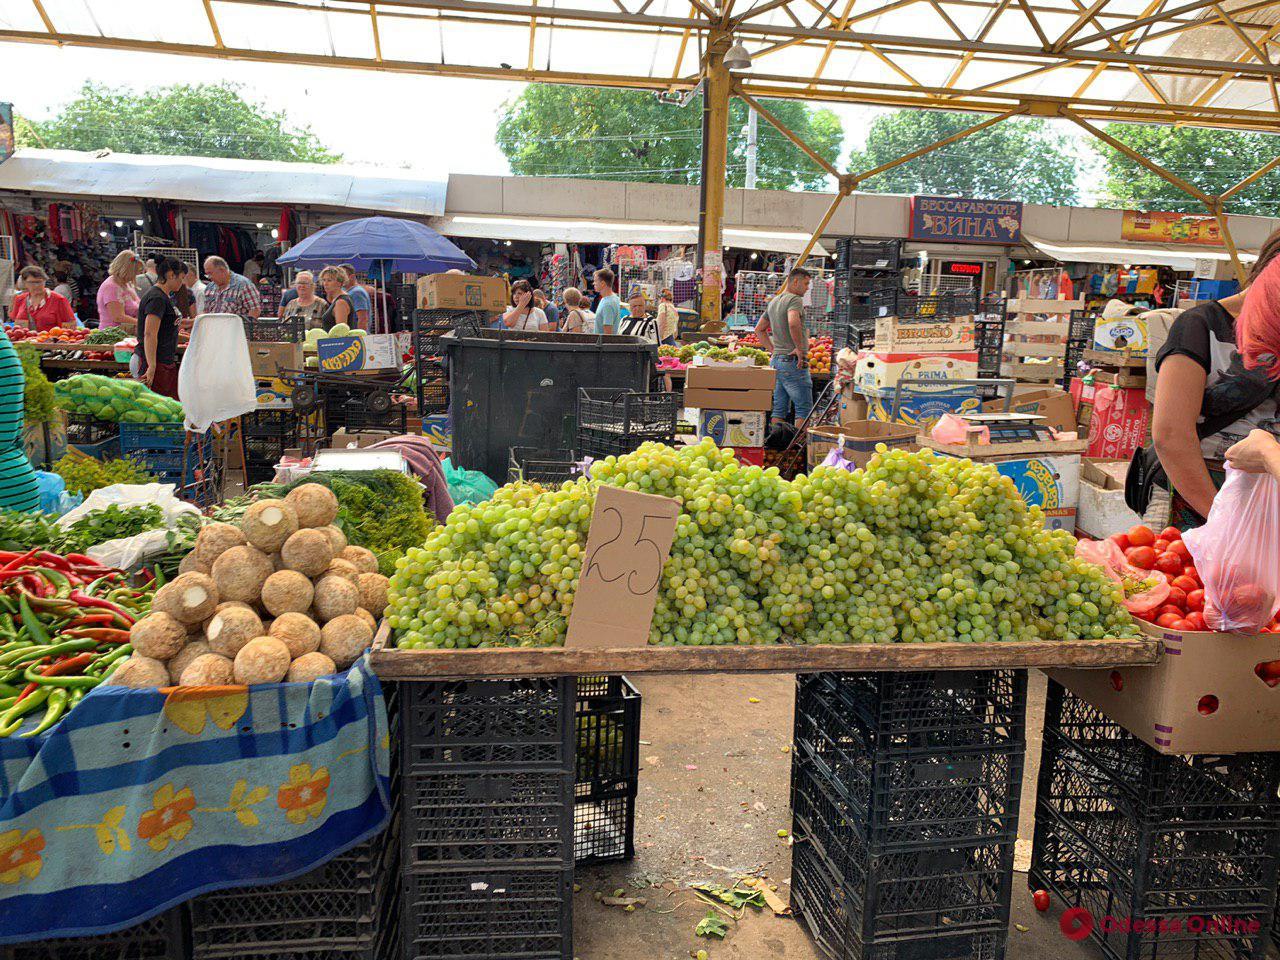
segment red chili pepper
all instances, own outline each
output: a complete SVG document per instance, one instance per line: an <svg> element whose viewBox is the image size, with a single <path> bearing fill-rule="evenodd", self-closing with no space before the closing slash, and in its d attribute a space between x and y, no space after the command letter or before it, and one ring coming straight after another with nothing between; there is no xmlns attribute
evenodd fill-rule
<svg viewBox="0 0 1280 960"><path fill-rule="evenodd" d="M33 549L9 561L0 571L1 572L13 570L24 565L38 553L40 552L40 548L33 548Z"/></svg>
<svg viewBox="0 0 1280 960"><path fill-rule="evenodd" d="M105 609L117 614L130 624L135 623L135 618L125 610L117 605L108 601L88 596L79 591L73 590L69 599L82 607L88 607Z"/></svg>
<svg viewBox="0 0 1280 960"><path fill-rule="evenodd" d="M68 572L72 569L68 559L56 554L45 551L38 552L37 560L41 563L63 572Z"/></svg>
<svg viewBox="0 0 1280 960"><path fill-rule="evenodd" d="M100 613L86 614L76 618L67 625L67 628L73 628L92 625L102 624L106 624L117 620L118 615L113 613L106 612Z"/></svg>
<svg viewBox="0 0 1280 960"><path fill-rule="evenodd" d="M27 568L12 570L0 570L0 582L16 579L29 575L31 569Z"/></svg>
<svg viewBox="0 0 1280 960"><path fill-rule="evenodd" d="M34 692L40 685L32 681L25 687L19 695L15 703L20 702Z"/></svg>
<svg viewBox="0 0 1280 960"><path fill-rule="evenodd" d="M129 630L105 628L94 628L92 629L66 630L60 631L60 636L66 636L76 638L85 638L97 640L101 642L121 643L129 641Z"/></svg>
<svg viewBox="0 0 1280 960"><path fill-rule="evenodd" d="M47 677L63 675L75 672L86 666L98 655L94 652L86 652L75 656L69 657L47 667L41 671L41 675Z"/></svg>
<svg viewBox="0 0 1280 960"><path fill-rule="evenodd" d="M34 596L42 598L46 597L53 592L51 587L45 580L34 574L27 574L22 579L22 584L28 592L32 593Z"/></svg>

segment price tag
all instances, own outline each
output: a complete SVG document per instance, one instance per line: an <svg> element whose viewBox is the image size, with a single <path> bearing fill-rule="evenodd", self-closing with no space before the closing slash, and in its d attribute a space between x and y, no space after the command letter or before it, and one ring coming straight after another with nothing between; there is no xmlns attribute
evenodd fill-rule
<svg viewBox="0 0 1280 960"><path fill-rule="evenodd" d="M674 536L680 504L672 499L603 485L598 491L565 644L565 648L598 649L647 645L664 565Z"/></svg>

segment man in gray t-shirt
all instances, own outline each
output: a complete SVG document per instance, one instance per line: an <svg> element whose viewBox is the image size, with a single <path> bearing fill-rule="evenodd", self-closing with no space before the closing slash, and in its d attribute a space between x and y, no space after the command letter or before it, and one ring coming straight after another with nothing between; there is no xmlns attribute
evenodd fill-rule
<svg viewBox="0 0 1280 960"><path fill-rule="evenodd" d="M804 326L803 299L809 288L811 277L808 271L798 267L791 271L784 286L770 302L755 329L765 350L772 353L771 365L777 372L773 402L772 418L789 419L792 407L797 420L805 420L812 410L813 400L812 378L808 366L808 336Z"/></svg>

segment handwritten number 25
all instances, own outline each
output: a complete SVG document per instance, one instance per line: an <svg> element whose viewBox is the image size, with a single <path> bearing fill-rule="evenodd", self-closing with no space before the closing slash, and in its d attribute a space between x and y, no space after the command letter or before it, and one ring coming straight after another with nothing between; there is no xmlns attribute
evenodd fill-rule
<svg viewBox="0 0 1280 960"><path fill-rule="evenodd" d="M652 592L658 584L662 569L662 552L657 543L645 535L647 523L651 520L670 519L661 515L644 515L641 520L640 529L631 547L637 547L645 543L652 552L652 560L647 557L648 550L630 555L623 563L623 568L614 576L606 576L601 567L601 556L607 548L618 542L622 538L624 523L623 516L618 509L609 506L602 513L616 517L619 529L615 535L598 546L589 561L583 579L590 577L593 572L604 582L613 583L626 576L627 591L637 596L644 596ZM638 575L646 574L647 585L637 589L636 581Z"/></svg>

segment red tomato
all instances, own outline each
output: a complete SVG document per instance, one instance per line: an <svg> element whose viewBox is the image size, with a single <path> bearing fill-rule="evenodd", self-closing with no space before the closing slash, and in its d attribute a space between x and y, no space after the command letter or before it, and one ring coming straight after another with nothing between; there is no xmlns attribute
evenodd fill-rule
<svg viewBox="0 0 1280 960"><path fill-rule="evenodd" d="M1176 541L1171 541L1169 545L1169 551L1183 558L1184 562L1190 562L1190 552L1184 541L1178 540Z"/></svg>
<svg viewBox="0 0 1280 960"><path fill-rule="evenodd" d="M1186 611L1180 607L1169 603L1165 603L1160 606L1157 611L1157 621L1160 616L1171 613L1180 618L1185 617Z"/></svg>
<svg viewBox="0 0 1280 960"><path fill-rule="evenodd" d="M1183 610L1187 610L1187 592L1180 588L1171 586L1169 595L1166 601L1167 604L1175 606Z"/></svg>
<svg viewBox="0 0 1280 960"><path fill-rule="evenodd" d="M1122 533L1120 534L1115 534L1108 538L1118 546L1123 551L1127 551L1132 546L1127 535Z"/></svg>
<svg viewBox="0 0 1280 960"><path fill-rule="evenodd" d="M1155 551L1149 546L1135 546L1126 551L1126 557L1131 565L1140 569L1149 570L1154 568L1157 558Z"/></svg>
<svg viewBox="0 0 1280 960"><path fill-rule="evenodd" d="M1159 538L1167 540L1171 542L1176 541L1180 541L1182 538L1182 532L1175 528L1171 527L1167 527L1160 533Z"/></svg>
<svg viewBox="0 0 1280 960"><path fill-rule="evenodd" d="M1170 582L1172 587L1176 587L1183 590L1184 592L1189 593L1194 590L1199 589L1200 585L1193 579L1184 575L1171 578Z"/></svg>
<svg viewBox="0 0 1280 960"><path fill-rule="evenodd" d="M1131 528L1128 532L1128 537L1131 545L1140 547L1145 546L1152 546L1156 539L1155 534L1147 527L1141 525Z"/></svg>
<svg viewBox="0 0 1280 960"><path fill-rule="evenodd" d="M1159 537L1152 546L1159 556L1168 550L1170 545L1170 542Z"/></svg>
<svg viewBox="0 0 1280 960"><path fill-rule="evenodd" d="M1186 595L1186 608L1191 611L1203 611L1205 602L1205 594L1203 589L1196 589L1189 591Z"/></svg>
<svg viewBox="0 0 1280 960"><path fill-rule="evenodd" d="M1183 570L1183 575L1191 577L1195 579L1199 583L1201 582L1196 567L1192 564L1187 564Z"/></svg>
<svg viewBox="0 0 1280 960"><path fill-rule="evenodd" d="M1155 569L1171 577L1180 575L1183 568L1183 559L1172 552L1165 552L1157 557L1155 564Z"/></svg>
<svg viewBox="0 0 1280 960"><path fill-rule="evenodd" d="M1170 629L1186 632L1194 629L1190 621L1185 619L1180 619L1169 625Z"/></svg>
<svg viewBox="0 0 1280 960"><path fill-rule="evenodd" d="M1194 611L1189 613L1185 619L1190 625L1188 629L1196 631L1206 631L1208 628L1203 613L1199 611Z"/></svg>
<svg viewBox="0 0 1280 960"><path fill-rule="evenodd" d="M1177 624L1185 622L1179 613L1164 613L1157 617L1155 622L1157 626L1171 629Z"/></svg>
<svg viewBox="0 0 1280 960"><path fill-rule="evenodd" d="M1033 902L1037 911L1044 912L1048 910L1050 906L1050 895L1047 890L1041 889L1037 889L1033 894Z"/></svg>

